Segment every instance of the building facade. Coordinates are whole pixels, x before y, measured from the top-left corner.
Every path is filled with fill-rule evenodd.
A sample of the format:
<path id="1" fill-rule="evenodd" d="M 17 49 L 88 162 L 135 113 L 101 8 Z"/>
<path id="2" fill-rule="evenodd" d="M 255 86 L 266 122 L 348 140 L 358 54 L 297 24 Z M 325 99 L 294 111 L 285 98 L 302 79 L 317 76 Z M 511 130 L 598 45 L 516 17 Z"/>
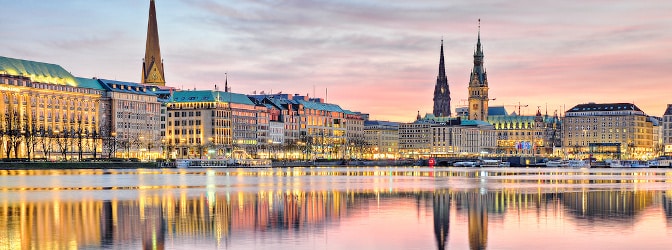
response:
<path id="1" fill-rule="evenodd" d="M 494 128 L 497 133 L 497 149 L 495 154 L 506 156 L 520 155 L 531 156 L 541 156 L 545 157 L 560 156 L 557 149 L 561 147 L 561 140 L 562 136 L 561 131 L 561 121 L 557 114 L 551 117 L 548 114 L 542 115 L 539 109 L 535 116 L 505 115 L 489 115 L 488 121 Z"/>
<path id="2" fill-rule="evenodd" d="M 153 160 L 161 157 L 160 133 L 161 129 L 161 104 L 158 99 L 157 95 L 149 91 L 146 86 L 136 83 L 99 79 L 100 83 L 106 91 L 103 95 L 102 99 L 106 105 L 109 105 L 109 109 L 106 108 L 107 112 L 102 113 L 101 119 L 104 123 L 109 125 L 101 129 L 101 134 L 106 139 L 104 142 L 104 150 L 109 156 L 123 158 L 135 158 L 145 160 Z"/>
<path id="3" fill-rule="evenodd" d="M 608 103 L 602 104 L 589 103 L 577 105 L 566 111 L 563 122 L 563 149 L 569 157 L 583 159 L 592 156 L 597 160 L 620 159 L 649 159 L 654 156 L 653 139 L 653 126 L 649 117 L 635 105 L 630 103 Z"/>
<path id="4" fill-rule="evenodd" d="M 662 122 L 661 126 L 662 134 L 663 154 L 667 156 L 672 156 L 672 104 L 668 104 L 665 112 L 662 118 Z"/>
<path id="5" fill-rule="evenodd" d="M 391 159 L 398 158 L 399 146 L 399 123 L 386 121 L 372 121 L 368 120 L 364 122 L 365 151 L 364 158 L 371 159 Z"/>
<path id="6" fill-rule="evenodd" d="M 38 158 L 52 160 L 69 160 L 101 157 L 102 151 L 102 140 L 101 129 L 109 125 L 100 122 L 101 116 L 108 107 L 101 98 L 105 91 L 97 80 L 74 77 L 59 65 L 9 58 L 0 56 L 0 140 L 1 158 Z"/>

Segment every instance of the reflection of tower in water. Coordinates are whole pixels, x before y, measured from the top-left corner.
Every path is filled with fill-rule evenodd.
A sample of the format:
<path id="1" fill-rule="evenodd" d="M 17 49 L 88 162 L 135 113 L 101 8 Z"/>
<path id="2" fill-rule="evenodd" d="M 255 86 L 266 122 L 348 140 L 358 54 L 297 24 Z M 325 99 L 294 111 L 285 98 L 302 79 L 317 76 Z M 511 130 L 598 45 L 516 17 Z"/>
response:
<path id="1" fill-rule="evenodd" d="M 441 250 L 446 249 L 447 241 L 449 232 L 450 212 L 450 197 L 446 190 L 440 191 L 435 191 L 433 195 L 433 217 L 435 238 L 437 242 L 437 248 Z"/>
<path id="2" fill-rule="evenodd" d="M 468 221 L 468 228 L 470 249 L 486 249 L 487 243 L 488 220 L 487 207 L 487 196 L 481 194 L 477 191 L 467 193 Z"/>

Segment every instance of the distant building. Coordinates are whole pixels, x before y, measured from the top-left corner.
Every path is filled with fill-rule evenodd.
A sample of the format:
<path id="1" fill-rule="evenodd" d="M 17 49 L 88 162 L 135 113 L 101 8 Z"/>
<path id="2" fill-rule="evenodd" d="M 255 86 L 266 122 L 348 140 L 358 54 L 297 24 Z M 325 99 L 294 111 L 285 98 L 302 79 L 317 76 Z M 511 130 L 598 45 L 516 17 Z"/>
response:
<path id="1" fill-rule="evenodd" d="M 662 142 L 664 146 L 664 154 L 670 156 L 672 156 L 672 104 L 668 104 L 665 112 L 662 118 Z"/>
<path id="2" fill-rule="evenodd" d="M 165 146 L 171 158 L 217 158 L 227 156 L 235 149 L 246 149 L 257 143 L 256 134 L 257 126 L 255 105 L 245 95 L 227 92 L 208 90 L 197 90 L 193 91 L 175 91 L 167 105 L 167 122 Z"/>
<path id="3" fill-rule="evenodd" d="M 433 114 L 438 117 L 451 117 L 451 108 L 450 103 L 451 99 L 450 96 L 450 92 L 448 82 L 445 71 L 444 59 L 443 44 L 443 39 L 441 42 L 440 57 L 439 70 L 436 82 L 433 101 L 434 101 Z"/>
<path id="4" fill-rule="evenodd" d="M 367 155 L 367 158 L 387 159 L 391 159 L 396 157 L 399 150 L 399 123 L 386 121 L 364 121 L 364 128 L 365 144 L 367 148 L 371 150 Z"/>
<path id="5" fill-rule="evenodd" d="M 587 158 L 591 154 L 598 160 L 625 158 L 642 159 L 652 158 L 654 154 L 653 141 L 653 127 L 651 118 L 635 105 L 631 103 L 607 103 L 601 104 L 589 103 L 577 105 L 566 111 L 563 123 L 563 147 L 573 158 Z"/>
<path id="6" fill-rule="evenodd" d="M 557 114 L 553 116 L 549 116 L 548 114 L 542 115 L 539 109 L 535 116 L 508 115 L 503 106 L 497 107 L 490 107 L 490 114 L 488 117 L 488 122 L 493 125 L 497 135 L 497 148 L 496 153 L 502 155 L 528 155 L 551 156 L 555 153 L 554 149 L 561 147 L 561 121 Z"/>
<path id="7" fill-rule="evenodd" d="M 114 157 L 134 158 L 143 159 L 155 159 L 159 157 L 161 147 L 160 143 L 161 138 L 160 134 L 161 116 L 161 105 L 156 94 L 148 90 L 147 86 L 137 83 L 98 79 L 102 87 L 106 90 L 102 100 L 109 105 L 109 109 L 104 109 L 110 112 L 103 113 L 101 121 L 111 125 L 103 127 L 101 134 L 112 137 L 112 141 L 106 141 L 104 149 L 106 153 L 111 149 Z M 115 143 L 111 146 L 109 143 Z"/>
<path id="8" fill-rule="evenodd" d="M 470 77 L 468 88 L 469 94 L 468 93 L 469 120 L 475 120 L 488 121 L 488 103 L 489 103 L 487 74 L 484 65 L 484 55 L 481 44 L 480 35 L 480 18 L 479 20 L 479 28 L 476 49 L 473 56 L 474 58 L 474 65 Z"/>
<path id="9" fill-rule="evenodd" d="M 407 158 L 450 157 L 458 156 L 465 157 L 474 157 L 492 153 L 496 147 L 496 134 L 492 125 L 484 121 L 468 120 L 462 120 L 461 118 L 441 117 L 436 117 L 432 114 L 428 114 L 412 123 L 403 123 L 399 125 L 399 150 L 402 157 Z"/>

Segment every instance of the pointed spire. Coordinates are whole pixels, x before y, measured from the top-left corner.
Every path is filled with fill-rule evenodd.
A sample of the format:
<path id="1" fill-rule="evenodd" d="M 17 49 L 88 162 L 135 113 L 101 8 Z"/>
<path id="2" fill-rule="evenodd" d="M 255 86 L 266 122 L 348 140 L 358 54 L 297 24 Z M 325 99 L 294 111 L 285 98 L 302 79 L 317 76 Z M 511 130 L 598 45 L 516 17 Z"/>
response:
<path id="1" fill-rule="evenodd" d="M 421 118 L 419 110 L 417 112 L 416 120 L 421 120 Z"/>
<path id="2" fill-rule="evenodd" d="M 225 73 L 225 92 L 228 92 L 228 73 Z"/>
<path id="3" fill-rule="evenodd" d="M 156 13 L 155 2 L 154 0 L 150 0 L 150 4 L 149 13 L 147 33 L 146 48 L 142 72 L 142 83 L 152 84 L 161 86 L 165 86 L 165 82 L 163 65 L 163 61 L 161 57 L 157 22 Z"/>
<path id="4" fill-rule="evenodd" d="M 440 52 L 440 58 L 439 69 L 439 73 L 438 77 L 441 78 L 441 77 L 445 78 L 446 77 L 445 68 L 444 58 L 443 41 L 443 37 L 441 41 Z"/>
<path id="5" fill-rule="evenodd" d="M 483 54 L 481 43 L 480 34 L 480 27 L 481 29 L 480 21 L 481 21 L 479 17 L 478 22 L 478 35 L 476 48 L 475 55 L 482 56 Z"/>

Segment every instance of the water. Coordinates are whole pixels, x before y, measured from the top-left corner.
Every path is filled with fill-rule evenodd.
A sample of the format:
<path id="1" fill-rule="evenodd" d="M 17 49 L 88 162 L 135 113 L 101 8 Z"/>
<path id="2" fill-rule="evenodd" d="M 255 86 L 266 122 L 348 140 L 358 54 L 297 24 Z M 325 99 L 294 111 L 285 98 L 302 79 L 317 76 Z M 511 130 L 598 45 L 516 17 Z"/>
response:
<path id="1" fill-rule="evenodd" d="M 670 249 L 672 245 L 672 172 L 666 169 L 563 169 L 507 168 L 503 169 L 390 167 L 337 167 L 321 168 L 182 170 L 80 170 L 0 171 L 0 228 L 0 249 Z"/>

